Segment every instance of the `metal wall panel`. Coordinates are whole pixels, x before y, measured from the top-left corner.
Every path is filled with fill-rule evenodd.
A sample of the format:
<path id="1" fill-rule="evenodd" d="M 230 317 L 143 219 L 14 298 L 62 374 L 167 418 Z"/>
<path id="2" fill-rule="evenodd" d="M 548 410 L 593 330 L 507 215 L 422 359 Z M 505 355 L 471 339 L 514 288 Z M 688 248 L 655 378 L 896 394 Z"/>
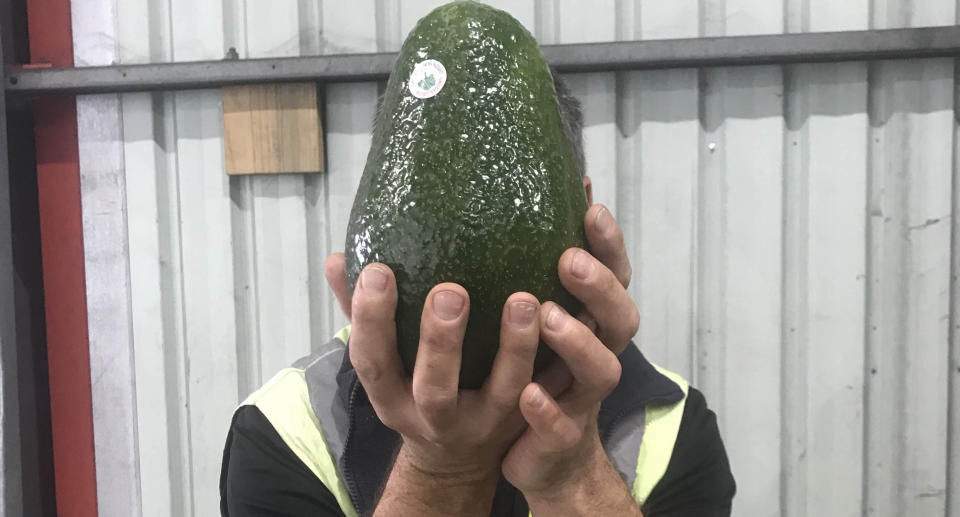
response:
<path id="1" fill-rule="evenodd" d="M 716 411 L 739 486 L 733 514 L 744 516 L 960 515 L 954 442 L 960 428 L 959 347 L 949 325 L 960 328 L 954 305 L 960 258 L 950 250 L 958 192 L 955 62 L 940 59 L 909 62 L 852 63 L 571 75 L 565 78 L 584 104 L 586 156 L 597 202 L 608 204 L 622 224 L 635 273 L 629 289 L 643 316 L 638 344 L 650 358 L 692 379 Z M 104 515 L 208 515 L 216 512 L 220 453 L 232 410 L 251 390 L 346 323 L 322 277 L 323 259 L 342 247 L 348 210 L 370 145 L 369 131 L 381 84 L 326 85 L 323 96 L 328 170 L 325 174 L 227 178 L 223 169 L 221 110 L 218 91 L 84 96 L 78 105 L 99 498 Z M 233 46 L 242 58 L 394 50 L 419 18 L 442 1 L 299 1 L 73 0 L 76 61 L 85 65 L 219 59 Z M 512 12 L 544 43 L 841 30 L 954 24 L 958 7 L 950 0 L 714 0 L 566 2 L 555 0 L 492 1 Z"/>

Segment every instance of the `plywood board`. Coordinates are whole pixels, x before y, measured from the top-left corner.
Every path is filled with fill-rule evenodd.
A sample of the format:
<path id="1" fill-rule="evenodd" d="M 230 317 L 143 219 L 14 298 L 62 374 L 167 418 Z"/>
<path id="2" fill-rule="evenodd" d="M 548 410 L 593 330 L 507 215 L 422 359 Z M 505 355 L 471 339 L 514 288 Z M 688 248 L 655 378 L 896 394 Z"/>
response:
<path id="1" fill-rule="evenodd" d="M 316 85 L 312 83 L 294 83 L 288 84 L 246 85 L 226 87 L 221 90 L 223 106 L 224 140 L 227 173 L 231 175 L 254 174 L 323 172 L 323 153 L 321 124 L 318 106 Z"/>

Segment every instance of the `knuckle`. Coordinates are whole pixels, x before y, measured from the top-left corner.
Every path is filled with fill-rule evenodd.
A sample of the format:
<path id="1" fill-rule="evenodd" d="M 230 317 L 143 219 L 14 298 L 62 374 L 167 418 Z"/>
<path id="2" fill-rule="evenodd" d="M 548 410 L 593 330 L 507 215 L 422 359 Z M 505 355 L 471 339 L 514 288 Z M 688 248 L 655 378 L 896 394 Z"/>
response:
<path id="1" fill-rule="evenodd" d="M 628 325 L 627 329 L 628 333 L 628 339 L 632 339 L 636 334 L 639 330 L 640 322 L 640 315 L 639 311 L 635 305 L 631 303 L 630 317 L 628 319 Z"/>
<path id="2" fill-rule="evenodd" d="M 429 423 L 426 424 L 422 431 L 422 438 L 432 444 L 442 446 L 450 443 L 451 439 L 450 433 L 445 432 L 437 426 Z"/>
<path id="3" fill-rule="evenodd" d="M 382 376 L 382 369 L 376 361 L 362 355 L 354 353 L 350 355 L 350 360 L 358 376 L 365 381 L 369 383 L 378 381 Z"/>
<path id="4" fill-rule="evenodd" d="M 401 419 L 393 411 L 387 410 L 382 410 L 377 412 L 377 415 L 383 424 L 385 426 L 391 429 L 399 432 L 399 429 L 401 425 Z"/>
<path id="5" fill-rule="evenodd" d="M 639 330 L 640 324 L 639 310 L 631 303 L 628 316 L 619 319 L 618 323 L 605 330 L 601 329 L 603 336 L 603 341 L 607 348 L 616 354 L 620 353 L 636 335 Z"/>
<path id="6" fill-rule="evenodd" d="M 572 339 L 570 347 L 570 354 L 573 359 L 578 362 L 583 363 L 590 361 L 593 349 L 595 348 L 595 340 L 587 339 Z"/>
<path id="7" fill-rule="evenodd" d="M 573 426 L 567 425 L 562 425 L 565 423 L 559 420 L 555 423 L 554 430 L 556 447 L 561 451 L 566 451 L 574 448 L 579 443 L 582 436 L 582 431 Z"/>
<path id="8" fill-rule="evenodd" d="M 489 399 L 489 404 L 494 411 L 499 414 L 503 414 L 508 413 L 518 408 L 519 404 L 519 394 L 512 396 L 501 394 L 492 394 Z"/>
<path id="9" fill-rule="evenodd" d="M 619 383 L 622 372 L 622 367 L 619 361 L 615 359 L 608 361 L 604 368 L 604 373 L 601 377 L 599 387 L 605 396 L 614 390 Z"/>
<path id="10" fill-rule="evenodd" d="M 456 340 L 446 332 L 440 329 L 435 329 L 428 328 L 421 334 L 420 347 L 425 348 L 429 351 L 434 352 L 448 352 L 457 349 Z"/>
<path id="11" fill-rule="evenodd" d="M 624 235 L 622 229 L 618 223 L 613 225 L 613 231 L 609 232 L 608 242 L 613 246 L 621 249 L 625 248 Z"/>
<path id="12" fill-rule="evenodd" d="M 497 378 L 498 384 L 491 387 L 491 396 L 505 396 L 502 391 L 516 389 L 515 385 L 522 380 L 530 381 L 530 373 L 533 369 L 537 351 L 537 339 L 532 339 L 531 343 L 514 346 L 501 346 L 494 361 L 493 368 L 505 373 L 509 372 L 509 377 L 502 375 Z"/>
<path id="13" fill-rule="evenodd" d="M 606 292 L 615 292 L 620 289 L 623 289 L 613 270 L 605 267 L 603 275 L 598 275 L 599 278 L 597 279 L 598 287 L 602 289 Z"/>
<path id="14" fill-rule="evenodd" d="M 475 441 L 477 443 L 489 443 L 498 433 L 500 423 L 493 420 L 487 420 L 478 426 L 475 432 L 476 436 Z"/>
<path id="15" fill-rule="evenodd" d="M 429 418 L 435 418 L 441 414 L 456 406 L 457 398 L 457 393 L 448 391 L 443 389 L 429 389 L 421 387 L 414 392 L 414 398 L 418 407 L 425 416 Z"/>
<path id="16" fill-rule="evenodd" d="M 534 336 L 518 336 L 514 335 L 502 341 L 501 348 L 506 354 L 511 361 L 528 360 L 531 356 L 535 354 L 538 346 L 538 339 Z M 536 329 L 536 325 L 531 325 L 530 329 Z"/>
<path id="17" fill-rule="evenodd" d="M 632 303 L 627 317 L 621 319 L 612 336 L 616 341 L 611 348 L 619 353 L 620 348 L 629 342 L 635 336 L 639 329 L 639 313 L 636 308 Z"/>
<path id="18" fill-rule="evenodd" d="M 351 306 L 352 323 L 369 324 L 378 323 L 384 311 L 379 308 L 378 304 L 361 296 L 353 297 Z"/>
<path id="19" fill-rule="evenodd" d="M 502 473 L 505 479 L 515 485 L 517 484 L 516 480 L 523 479 L 523 473 L 517 461 L 504 461 L 502 465 Z"/>
<path id="20" fill-rule="evenodd" d="M 629 285 L 632 278 L 632 265 L 627 260 L 621 274 L 621 282 L 624 287 L 626 287 Z"/>

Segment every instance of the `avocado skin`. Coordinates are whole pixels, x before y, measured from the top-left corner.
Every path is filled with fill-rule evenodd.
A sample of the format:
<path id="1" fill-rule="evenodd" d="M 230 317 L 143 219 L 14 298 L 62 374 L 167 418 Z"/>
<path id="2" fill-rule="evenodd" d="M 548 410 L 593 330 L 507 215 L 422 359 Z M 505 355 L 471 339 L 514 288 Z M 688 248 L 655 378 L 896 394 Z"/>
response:
<path id="1" fill-rule="evenodd" d="M 551 72 L 533 36 L 508 13 L 467 0 L 441 6 L 420 20 L 405 40 L 389 80 L 375 124 L 371 147 L 350 216 L 345 246 L 348 283 L 352 291 L 362 268 L 377 261 L 389 266 L 396 276 L 399 300 L 396 315 L 399 352 L 408 373 L 412 374 L 418 346 L 422 308 L 427 294 L 438 282 L 458 282 L 470 295 L 470 314 L 462 351 L 460 388 L 479 388 L 490 371 L 498 346 L 502 306 L 512 292 L 527 291 L 542 301 L 555 301 L 573 315 L 580 310 L 579 302 L 562 287 L 557 274 L 557 260 L 568 247 L 585 247 L 583 220 L 588 206 L 573 149 L 565 136 Z M 447 71 L 446 85 L 433 97 L 419 100 L 410 93 L 406 83 L 416 64 L 429 58 L 441 62 Z M 540 370 L 554 354 L 541 341 L 535 367 Z"/>

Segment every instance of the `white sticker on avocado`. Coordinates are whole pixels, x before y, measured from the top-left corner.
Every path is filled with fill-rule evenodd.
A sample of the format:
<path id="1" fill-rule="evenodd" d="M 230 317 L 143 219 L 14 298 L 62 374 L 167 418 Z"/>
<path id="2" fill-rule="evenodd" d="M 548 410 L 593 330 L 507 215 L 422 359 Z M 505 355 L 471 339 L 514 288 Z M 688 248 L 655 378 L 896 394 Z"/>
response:
<path id="1" fill-rule="evenodd" d="M 414 68 L 408 82 L 408 87 L 411 93 L 416 97 L 422 99 L 430 98 L 436 95 L 443 87 L 445 83 L 447 75 L 445 68 L 439 61 L 430 59 L 418 63 Z"/>

